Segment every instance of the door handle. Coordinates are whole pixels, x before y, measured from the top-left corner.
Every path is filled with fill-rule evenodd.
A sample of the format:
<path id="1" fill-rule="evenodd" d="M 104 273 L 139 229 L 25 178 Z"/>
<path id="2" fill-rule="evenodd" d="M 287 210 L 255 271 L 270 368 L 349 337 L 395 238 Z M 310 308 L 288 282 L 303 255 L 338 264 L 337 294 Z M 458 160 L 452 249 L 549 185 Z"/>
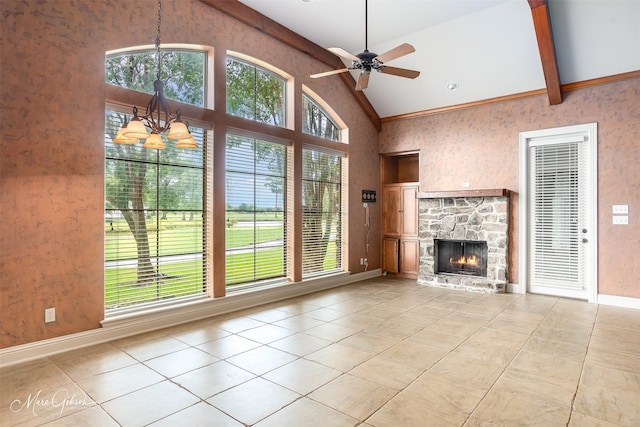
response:
<path id="1" fill-rule="evenodd" d="M 587 238 L 583 238 L 582 241 L 584 243 L 588 243 L 588 239 Z"/>

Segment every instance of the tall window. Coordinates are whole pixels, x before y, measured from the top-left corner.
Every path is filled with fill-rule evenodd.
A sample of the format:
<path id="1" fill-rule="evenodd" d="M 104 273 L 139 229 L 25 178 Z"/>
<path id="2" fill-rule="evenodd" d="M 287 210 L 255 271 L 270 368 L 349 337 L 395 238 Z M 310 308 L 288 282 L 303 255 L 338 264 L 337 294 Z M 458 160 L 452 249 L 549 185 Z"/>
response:
<path id="1" fill-rule="evenodd" d="M 286 147 L 280 144 L 240 136 L 231 135 L 227 136 L 226 158 L 226 280 L 227 286 L 276 278 L 285 276 L 286 220 Z"/>
<path id="2" fill-rule="evenodd" d="M 333 141 L 340 141 L 340 130 L 333 120 L 329 116 L 320 106 L 306 95 L 303 93 L 302 102 L 302 131 L 308 134 L 318 136 Z"/>
<path id="3" fill-rule="evenodd" d="M 285 127 L 285 80 L 277 74 L 260 67 L 235 58 L 228 57 L 226 74 L 227 80 L 227 113 L 237 116 L 280 127 Z"/>
<path id="4" fill-rule="evenodd" d="M 341 155 L 316 150 L 306 147 L 303 151 L 302 178 L 303 226 L 303 276 L 308 276 L 342 270 L 343 265 L 342 224 L 342 188 L 343 160 Z"/>
<path id="5" fill-rule="evenodd" d="M 145 305 L 188 296 L 203 295 L 206 290 L 206 249 L 204 231 L 204 192 L 206 133 L 204 129 L 191 126 L 190 131 L 199 148 L 181 149 L 175 147 L 175 142 L 167 142 L 164 150 L 146 149 L 139 144 L 127 145 L 112 143 L 126 116 L 130 119 L 131 115 L 106 109 L 105 144 L 105 305 L 107 312 L 126 307 Z M 165 94 L 168 98 L 198 106 L 204 106 L 206 53 L 201 51 L 176 50 L 163 52 L 161 78 L 165 83 Z M 105 61 L 106 82 L 121 87 L 153 94 L 153 83 L 157 78 L 157 60 L 155 52 L 137 51 L 109 56 Z"/>
<path id="6" fill-rule="evenodd" d="M 205 132 L 201 129 L 191 128 L 191 132 L 198 145 L 198 149 L 178 149 L 170 141 L 164 150 L 144 149 L 141 144 L 131 145 L 116 144 L 112 141 L 124 120 L 124 115 L 114 111 L 106 111 L 105 210 L 105 306 L 107 311 L 123 307 L 161 301 L 172 298 L 203 294 L 205 290 L 204 278 L 206 273 L 203 261 L 205 250 L 203 231 L 203 192 Z"/>

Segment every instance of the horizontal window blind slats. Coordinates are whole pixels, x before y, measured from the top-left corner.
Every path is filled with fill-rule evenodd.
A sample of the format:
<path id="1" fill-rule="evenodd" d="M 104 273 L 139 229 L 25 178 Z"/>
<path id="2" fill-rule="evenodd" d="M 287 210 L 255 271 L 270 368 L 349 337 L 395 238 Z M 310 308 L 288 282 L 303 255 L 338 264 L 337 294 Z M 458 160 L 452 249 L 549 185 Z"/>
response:
<path id="1" fill-rule="evenodd" d="M 107 110 L 106 119 L 105 201 L 105 305 L 107 312 L 132 306 L 157 303 L 173 298 L 204 294 L 207 270 L 204 262 L 207 251 L 204 235 L 204 173 L 205 131 L 197 128 L 189 128 L 199 148 L 193 149 L 176 149 L 174 141 L 165 141 L 167 148 L 160 150 L 143 149 L 140 145 L 121 145 L 113 143 L 111 139 L 121 126 L 124 116 Z"/>

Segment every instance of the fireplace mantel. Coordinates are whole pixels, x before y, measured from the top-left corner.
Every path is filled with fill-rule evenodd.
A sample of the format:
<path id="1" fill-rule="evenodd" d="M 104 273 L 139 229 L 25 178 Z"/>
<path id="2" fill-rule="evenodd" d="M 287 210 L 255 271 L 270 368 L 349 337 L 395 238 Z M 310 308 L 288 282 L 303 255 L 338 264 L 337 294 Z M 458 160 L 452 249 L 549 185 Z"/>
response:
<path id="1" fill-rule="evenodd" d="M 443 191 L 427 192 L 418 192 L 416 198 L 421 199 L 455 198 L 470 197 L 509 197 L 510 190 L 506 189 L 480 189 L 478 190 Z"/>

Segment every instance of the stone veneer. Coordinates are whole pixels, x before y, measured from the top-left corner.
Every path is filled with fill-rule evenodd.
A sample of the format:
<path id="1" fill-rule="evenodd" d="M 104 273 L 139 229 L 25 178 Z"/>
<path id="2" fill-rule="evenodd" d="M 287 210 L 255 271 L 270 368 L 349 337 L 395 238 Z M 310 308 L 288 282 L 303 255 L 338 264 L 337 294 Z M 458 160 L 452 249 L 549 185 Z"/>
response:
<path id="1" fill-rule="evenodd" d="M 420 262 L 418 280 L 419 284 L 478 292 L 491 293 L 505 292 L 507 282 L 508 260 L 508 241 L 509 199 L 507 191 L 488 190 L 486 194 L 505 194 L 500 196 L 476 196 L 473 191 L 461 193 L 462 197 L 431 197 L 439 193 L 418 193 L 419 217 Z M 488 246 L 487 277 L 435 273 L 434 239 L 485 240 Z M 448 196 L 454 193 L 441 193 Z"/>

